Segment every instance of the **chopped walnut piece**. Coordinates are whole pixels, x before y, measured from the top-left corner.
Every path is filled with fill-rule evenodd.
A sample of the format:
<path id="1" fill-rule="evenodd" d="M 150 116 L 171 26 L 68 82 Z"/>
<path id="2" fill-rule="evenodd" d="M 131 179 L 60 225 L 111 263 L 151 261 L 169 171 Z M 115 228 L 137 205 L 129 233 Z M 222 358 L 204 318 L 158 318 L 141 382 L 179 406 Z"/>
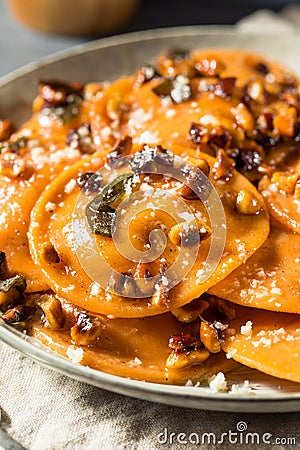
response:
<path id="1" fill-rule="evenodd" d="M 17 154 L 10 151 L 6 151 L 1 155 L 0 162 L 0 174 L 4 176 L 6 176 L 10 178 L 16 178 L 20 176 L 24 172 L 26 168 L 26 164 L 24 160 Z"/>
<path id="2" fill-rule="evenodd" d="M 40 88 L 40 94 L 44 101 L 48 104 L 52 106 L 58 106 L 66 103 L 67 99 L 67 93 L 63 86 L 61 86 L 58 84 L 51 83 L 47 84 L 41 83 Z"/>
<path id="3" fill-rule="evenodd" d="M 205 309 L 209 308 L 209 303 L 203 300 L 197 299 L 190 302 L 190 303 L 179 308 L 174 309 L 171 311 L 178 321 L 186 323 L 190 323 L 193 322 L 198 319 L 200 315 Z"/>
<path id="4" fill-rule="evenodd" d="M 266 101 L 266 94 L 262 80 L 258 79 L 257 79 L 249 81 L 246 87 L 246 94 L 254 101 L 259 104 L 264 104 Z"/>
<path id="5" fill-rule="evenodd" d="M 194 245 L 198 243 L 202 240 L 207 238 L 211 235 L 212 231 L 210 227 L 205 223 L 197 219 L 195 224 L 191 223 L 191 224 L 184 222 L 174 225 L 171 229 L 169 233 L 169 237 L 172 243 L 178 246 L 182 245 L 184 247 L 189 247 Z"/>
<path id="6" fill-rule="evenodd" d="M 53 245 L 49 242 L 45 242 L 42 246 L 41 251 L 42 256 L 45 261 L 50 264 L 53 263 L 59 263 L 60 261 L 59 255 L 58 254 Z"/>
<path id="7" fill-rule="evenodd" d="M 139 70 L 134 84 L 133 89 L 138 89 L 144 84 L 150 81 L 154 78 L 158 76 L 158 74 L 155 67 L 149 64 L 144 64 Z"/>
<path id="8" fill-rule="evenodd" d="M 199 338 L 192 334 L 186 333 L 182 333 L 178 335 L 172 335 L 169 340 L 169 347 L 173 350 L 167 359 L 166 366 L 169 369 L 178 369 L 189 366 L 193 364 L 201 363 L 207 359 L 210 355 L 210 354 L 203 346 Z"/>
<path id="9" fill-rule="evenodd" d="M 209 139 L 209 133 L 208 129 L 204 126 L 203 125 L 192 122 L 189 131 L 189 135 L 191 139 L 196 145 L 202 143 L 208 143 Z"/>
<path id="10" fill-rule="evenodd" d="M 77 129 L 73 129 L 69 131 L 66 141 L 66 144 L 73 148 L 78 150 L 83 153 L 91 154 L 95 152 L 95 149 L 92 137 L 91 128 L 90 123 L 82 123 Z"/>
<path id="11" fill-rule="evenodd" d="M 253 117 L 249 110 L 244 103 L 240 103 L 239 105 L 231 109 L 231 111 L 235 118 L 237 124 L 243 128 L 246 132 L 252 132 L 254 128 L 255 122 Z"/>
<path id="12" fill-rule="evenodd" d="M 293 137 L 294 135 L 295 127 L 297 119 L 297 110 L 293 107 L 289 107 L 286 109 L 282 110 L 279 114 L 274 117 L 273 122 L 274 127 L 281 135 L 286 136 Z"/>
<path id="13" fill-rule="evenodd" d="M 14 127 L 13 123 L 9 120 L 0 120 L 0 141 L 5 141 L 9 139 L 11 135 L 14 131 Z"/>
<path id="14" fill-rule="evenodd" d="M 176 370 L 184 368 L 195 364 L 199 364 L 204 362 L 210 355 L 209 351 L 204 348 L 199 348 L 201 349 L 186 351 L 179 351 L 173 350 L 168 357 L 166 363 L 166 369 Z"/>
<path id="15" fill-rule="evenodd" d="M 151 304 L 152 306 L 163 307 L 168 307 L 169 305 L 170 300 L 169 298 L 169 294 L 168 290 L 161 288 L 157 290 L 156 290 L 151 299 Z"/>
<path id="16" fill-rule="evenodd" d="M 259 212 L 261 208 L 260 202 L 259 201 L 253 193 L 246 189 L 241 189 L 238 193 L 236 201 L 236 211 L 241 214 L 250 215 L 255 214 Z"/>
<path id="17" fill-rule="evenodd" d="M 184 350 L 191 349 L 189 350 L 196 349 L 200 347 L 201 347 L 201 343 L 198 337 L 192 334 L 186 333 L 182 333 L 178 335 L 172 335 L 169 340 L 169 347 L 174 350 Z"/>
<path id="18" fill-rule="evenodd" d="M 260 73 L 264 75 L 267 75 L 269 73 L 269 69 L 267 65 L 265 63 L 261 62 L 260 62 L 256 64 L 254 68 Z"/>
<path id="19" fill-rule="evenodd" d="M 220 149 L 217 154 L 216 161 L 213 167 L 212 171 L 214 175 L 214 179 L 216 180 L 225 179 L 227 182 L 232 175 L 232 172 L 235 166 L 235 161 L 226 154 L 225 150 L 221 149 Z"/>
<path id="20" fill-rule="evenodd" d="M 201 320 L 208 323 L 222 323 L 220 324 L 228 323 L 236 317 L 236 313 L 234 307 L 229 304 L 230 303 L 213 295 L 203 294 L 200 298 L 209 304 L 209 307 L 204 309 L 200 316 Z"/>
<path id="21" fill-rule="evenodd" d="M 15 307 L 8 310 L 3 314 L 1 318 L 7 323 L 12 324 L 16 324 L 25 322 L 31 319 L 34 314 L 36 310 L 36 308 L 32 306 L 24 305 L 19 305 Z"/>
<path id="22" fill-rule="evenodd" d="M 62 309 L 61 302 L 52 294 L 44 294 L 38 298 L 37 303 L 42 310 L 44 314 L 48 324 L 51 329 L 56 330 L 62 328 L 64 324 L 65 320 L 64 313 Z"/>
<path id="23" fill-rule="evenodd" d="M 195 166 L 191 163 L 187 164 L 186 164 L 181 167 L 181 171 L 184 175 L 186 179 L 186 183 L 183 183 L 179 190 L 178 189 L 178 194 L 185 199 L 190 200 L 198 200 L 198 193 L 204 195 L 208 195 L 210 191 L 210 186 L 209 181 L 202 176 L 201 171 L 206 175 L 206 174 L 210 169 L 205 163 L 200 161 L 196 163 L 199 167 Z M 191 168 L 191 164 L 194 166 Z M 198 169 L 200 169 L 200 173 Z"/>
<path id="24" fill-rule="evenodd" d="M 227 78 L 223 78 L 217 81 L 217 82 L 214 87 L 214 94 L 219 97 L 226 98 L 230 97 L 233 93 L 235 87 L 236 79 L 235 77 L 229 77 Z"/>
<path id="25" fill-rule="evenodd" d="M 200 75 L 212 77 L 216 77 L 221 75 L 221 74 L 225 69 L 225 65 L 221 61 L 214 57 L 207 57 L 195 62 L 195 67 L 197 71 Z"/>
<path id="26" fill-rule="evenodd" d="M 280 191 L 285 193 L 286 194 L 294 194 L 296 188 L 296 184 L 299 178 L 299 174 L 295 172 L 281 171 L 277 171 L 273 173 L 272 178 L 271 178 L 273 183 L 274 181 L 276 185 Z"/>
<path id="27" fill-rule="evenodd" d="M 202 321 L 200 327 L 200 339 L 203 344 L 207 350 L 211 353 L 217 353 L 221 351 L 221 346 L 219 338 L 218 331 L 215 327 L 214 324 L 209 324 Z"/>
<path id="28" fill-rule="evenodd" d="M 129 155 L 132 149 L 132 139 L 130 136 L 126 136 L 119 139 L 116 144 L 112 151 L 108 154 L 107 159 L 109 164 L 113 163 L 121 157 Z"/>
<path id="29" fill-rule="evenodd" d="M 210 172 L 210 167 L 207 161 L 203 159 L 195 157 L 189 157 L 188 160 L 189 163 L 194 166 L 201 170 L 206 176 L 208 176 Z"/>
<path id="30" fill-rule="evenodd" d="M 243 143 L 240 144 L 240 150 L 239 155 L 237 159 L 237 168 L 243 170 L 250 171 L 260 166 L 262 163 L 265 156 L 265 153 L 262 146 L 258 144 L 253 140 L 246 139 Z"/>
<path id="31" fill-rule="evenodd" d="M 88 315 L 84 313 L 80 313 L 77 317 L 77 321 L 75 325 L 71 329 L 71 338 L 73 342 L 77 344 L 86 346 L 92 344 L 101 334 L 106 323 L 106 319 L 102 316 L 94 317 Z"/>
<path id="32" fill-rule="evenodd" d="M 100 173 L 92 172 L 93 171 L 89 171 L 78 175 L 76 182 L 79 188 L 83 190 L 87 195 L 90 195 L 99 191 L 102 185 L 102 177 Z"/>
<path id="33" fill-rule="evenodd" d="M 142 293 L 146 295 L 148 294 L 149 296 L 153 295 L 154 289 L 153 283 L 152 280 L 150 280 L 153 276 L 149 269 L 149 264 L 142 261 L 140 261 L 137 266 L 133 276 L 135 280 L 135 283 L 138 288 Z"/>

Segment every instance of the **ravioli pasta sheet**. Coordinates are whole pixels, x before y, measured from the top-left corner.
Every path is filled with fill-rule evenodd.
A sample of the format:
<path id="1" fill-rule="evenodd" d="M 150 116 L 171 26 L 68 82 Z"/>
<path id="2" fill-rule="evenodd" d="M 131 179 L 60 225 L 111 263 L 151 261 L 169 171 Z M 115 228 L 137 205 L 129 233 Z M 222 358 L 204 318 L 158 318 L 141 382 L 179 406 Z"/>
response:
<path id="1" fill-rule="evenodd" d="M 242 364 L 279 378 L 300 382 L 300 99 L 300 82 L 292 72 L 260 55 L 237 51 L 210 49 L 172 52 L 157 58 L 154 64 L 145 64 L 134 74 L 112 82 L 87 83 L 41 80 L 38 95 L 34 100 L 32 117 L 17 131 L 8 117 L 0 120 L 0 305 L 2 321 L 34 337 L 48 348 L 78 363 L 109 373 L 138 380 L 169 384 L 206 383 L 220 371 L 227 372 Z"/>

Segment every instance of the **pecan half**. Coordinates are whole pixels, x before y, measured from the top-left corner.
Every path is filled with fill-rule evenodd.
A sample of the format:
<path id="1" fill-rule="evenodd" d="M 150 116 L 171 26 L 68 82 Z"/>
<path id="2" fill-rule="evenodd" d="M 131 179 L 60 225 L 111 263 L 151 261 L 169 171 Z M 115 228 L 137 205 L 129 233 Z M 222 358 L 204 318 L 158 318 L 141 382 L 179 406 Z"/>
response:
<path id="1" fill-rule="evenodd" d="M 71 339 L 77 344 L 86 346 L 92 344 L 101 334 L 106 323 L 106 318 L 105 320 L 103 316 L 95 317 L 90 316 L 85 313 L 80 313 L 77 317 L 77 321 L 75 325 L 71 329 Z"/>
<path id="2" fill-rule="evenodd" d="M 222 180 L 228 181 L 231 176 L 232 176 L 232 172 L 235 166 L 235 161 L 227 155 L 224 149 L 220 149 L 217 154 L 216 161 L 213 167 L 212 171 L 214 175 L 214 179 L 217 180 L 223 179 Z"/>
<path id="3" fill-rule="evenodd" d="M 46 319 L 46 323 L 51 329 L 55 330 L 59 329 L 63 327 L 65 321 L 65 317 L 64 313 L 62 309 L 61 302 L 52 294 L 44 294 L 38 298 L 37 302 L 38 306 L 42 309 Z"/>

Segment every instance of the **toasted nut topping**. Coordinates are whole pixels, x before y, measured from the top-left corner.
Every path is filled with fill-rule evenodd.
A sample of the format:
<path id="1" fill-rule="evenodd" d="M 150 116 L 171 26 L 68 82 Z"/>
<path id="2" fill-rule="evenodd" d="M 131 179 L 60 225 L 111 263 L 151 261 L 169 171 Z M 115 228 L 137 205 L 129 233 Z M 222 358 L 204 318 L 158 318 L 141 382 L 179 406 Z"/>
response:
<path id="1" fill-rule="evenodd" d="M 10 324 L 15 324 L 25 322 L 29 320 L 32 317 L 36 310 L 36 308 L 32 306 L 24 305 L 20 305 L 8 310 L 2 315 L 2 319 L 6 322 Z"/>
<path id="2" fill-rule="evenodd" d="M 192 350 L 188 352 L 182 351 L 184 352 L 173 350 L 167 359 L 166 364 L 166 368 L 174 370 L 180 369 L 196 364 L 200 364 L 206 360 L 210 355 L 209 351 L 204 348 L 200 348 L 202 349 Z"/>
<path id="3" fill-rule="evenodd" d="M 60 261 L 59 255 L 52 244 L 47 242 L 42 244 L 41 253 L 43 258 L 46 262 L 50 264 L 53 263 L 59 263 Z"/>
<path id="4" fill-rule="evenodd" d="M 247 132 L 252 132 L 254 128 L 255 124 L 254 118 L 248 109 L 245 104 L 241 103 L 236 107 L 232 108 L 231 111 L 234 116 L 237 123 L 240 126 Z"/>
<path id="5" fill-rule="evenodd" d="M 144 263 L 143 261 L 139 262 L 133 275 L 134 279 L 135 279 L 135 283 L 139 290 L 143 292 L 145 294 L 150 296 L 153 295 L 154 289 L 153 283 L 150 279 L 147 283 L 147 279 L 152 278 L 152 275 L 153 276 L 148 268 L 149 267 L 148 263 Z"/>
<path id="6" fill-rule="evenodd" d="M 212 295 L 203 294 L 202 298 L 209 304 L 209 307 L 203 310 L 203 311 L 200 315 L 201 320 L 206 323 L 213 324 L 220 329 L 225 326 L 224 324 L 228 323 L 236 317 L 236 313 L 234 308 L 226 301 Z"/>
<path id="7" fill-rule="evenodd" d="M 170 300 L 168 291 L 163 289 L 159 289 L 161 290 L 156 290 L 154 294 L 151 299 L 151 303 L 153 306 L 164 307 L 168 307 Z"/>
<path id="8" fill-rule="evenodd" d="M 102 316 L 96 317 L 91 317 L 84 313 L 80 313 L 77 318 L 77 322 L 71 329 L 71 338 L 76 344 L 81 345 L 89 345 L 93 343 L 100 335 L 107 321 Z"/>
<path id="9" fill-rule="evenodd" d="M 237 163 L 237 168 L 247 170 L 245 171 L 250 171 L 260 166 L 264 158 L 265 154 L 263 148 L 253 140 L 246 139 L 240 146 L 240 152 Z"/>
<path id="10" fill-rule="evenodd" d="M 26 167 L 25 161 L 18 155 L 15 153 L 8 151 L 1 155 L 0 164 L 0 174 L 4 176 L 6 176 L 10 178 L 16 178 L 22 174 L 25 171 Z"/>
<path id="11" fill-rule="evenodd" d="M 227 181 L 229 180 L 229 179 L 232 175 L 232 171 L 235 165 L 235 161 L 227 155 L 223 149 L 220 149 L 217 155 L 217 159 L 213 167 L 212 171 L 214 174 L 214 179 L 216 180 L 223 179 Z"/>
<path id="12" fill-rule="evenodd" d="M 198 337 L 194 335 L 186 333 L 182 333 L 179 335 L 172 335 L 169 340 L 169 347 L 174 350 L 184 350 L 191 349 L 189 350 L 196 349 L 200 347 L 201 347 L 201 343 Z"/>
<path id="13" fill-rule="evenodd" d="M 14 131 L 14 127 L 12 122 L 9 120 L 0 120 L 0 141 L 5 141 L 9 139 L 11 135 Z"/>
<path id="14" fill-rule="evenodd" d="M 132 139 L 129 135 L 119 139 L 114 148 L 107 156 L 108 162 L 110 164 L 114 162 L 119 158 L 129 155 L 131 151 L 132 147 Z"/>
<path id="15" fill-rule="evenodd" d="M 140 68 L 137 74 L 136 80 L 134 84 L 133 89 L 138 89 L 144 84 L 150 81 L 158 75 L 155 67 L 149 64 L 146 64 Z"/>
<path id="16" fill-rule="evenodd" d="M 207 161 L 200 158 L 193 157 L 189 157 L 188 160 L 189 163 L 194 166 L 201 170 L 206 176 L 208 176 L 210 172 L 210 167 Z"/>
<path id="17" fill-rule="evenodd" d="M 258 80 L 253 80 L 248 83 L 246 90 L 246 92 L 251 99 L 260 104 L 261 104 L 265 103 L 266 99 L 266 95 L 264 87 L 262 80 L 256 79 Z"/>
<path id="18" fill-rule="evenodd" d="M 47 321 L 50 328 L 56 330 L 62 328 L 64 324 L 65 318 L 64 313 L 62 309 L 61 302 L 52 294 L 43 294 L 37 301 L 38 305 L 42 310 L 45 315 Z"/>
<path id="19" fill-rule="evenodd" d="M 218 80 L 214 87 L 214 93 L 215 95 L 223 98 L 227 98 L 231 96 L 235 87 L 236 79 L 235 77 L 226 77 L 228 78 L 223 78 Z"/>
<path id="20" fill-rule="evenodd" d="M 238 194 L 237 196 L 236 203 L 236 211 L 241 214 L 250 215 L 255 214 L 259 212 L 261 207 L 259 200 L 257 199 L 253 193 L 246 189 L 241 189 Z"/>
<path id="21" fill-rule="evenodd" d="M 188 224 L 184 222 L 174 225 L 171 229 L 169 233 L 169 237 L 172 243 L 178 246 L 183 245 L 181 246 L 187 247 L 192 246 L 202 240 L 210 236 L 212 232 L 211 228 L 205 223 L 197 219 L 197 226 L 193 224 Z"/>
<path id="22" fill-rule="evenodd" d="M 78 175 L 76 182 L 79 188 L 83 190 L 87 195 L 90 195 L 99 191 L 102 185 L 102 178 L 101 174 L 95 172 L 89 171 Z"/>
<path id="23" fill-rule="evenodd" d="M 277 115 L 275 117 L 273 121 L 274 126 L 275 130 L 276 128 L 280 134 L 284 136 L 290 136 L 290 137 L 294 136 L 295 125 L 297 120 L 297 110 L 293 107 L 288 107 L 288 108 L 282 111 Z"/>
<path id="24" fill-rule="evenodd" d="M 220 75 L 225 69 L 225 65 L 219 60 L 213 57 L 209 58 L 204 58 L 200 61 L 196 61 L 195 66 L 196 70 L 202 75 L 211 77 L 215 77 Z"/>
<path id="25" fill-rule="evenodd" d="M 296 184 L 299 178 L 299 174 L 295 172 L 296 173 L 289 172 L 287 171 L 285 172 L 275 171 L 272 176 L 272 180 L 280 190 L 281 191 L 287 194 L 295 194 Z"/>
<path id="26" fill-rule="evenodd" d="M 74 149 L 78 149 L 80 152 L 90 154 L 94 153 L 95 149 L 92 137 L 91 128 L 90 123 L 85 123 L 81 125 L 76 129 L 73 129 L 69 131 L 66 141 L 67 144 Z"/>
<path id="27" fill-rule="evenodd" d="M 67 94 L 66 91 L 58 86 L 43 84 L 40 87 L 40 94 L 45 102 L 46 102 L 50 105 L 57 106 L 66 103 L 67 98 Z"/>
<path id="28" fill-rule="evenodd" d="M 214 325 L 213 324 L 209 324 L 202 321 L 200 327 L 200 340 L 210 353 L 217 353 L 221 351 L 221 346 L 219 340 L 218 332 Z"/>
<path id="29" fill-rule="evenodd" d="M 209 303 L 203 300 L 195 299 L 197 300 L 194 300 L 188 304 L 182 307 L 174 309 L 171 311 L 178 321 L 186 323 L 190 323 L 193 322 L 198 319 L 201 314 L 205 309 L 209 308 Z"/>

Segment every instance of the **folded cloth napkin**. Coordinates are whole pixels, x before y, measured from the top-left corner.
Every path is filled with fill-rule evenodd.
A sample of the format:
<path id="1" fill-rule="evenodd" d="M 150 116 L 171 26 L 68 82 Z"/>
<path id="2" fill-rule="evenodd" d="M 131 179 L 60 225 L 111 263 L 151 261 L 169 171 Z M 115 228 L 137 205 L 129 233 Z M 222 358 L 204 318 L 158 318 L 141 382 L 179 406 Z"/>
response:
<path id="1" fill-rule="evenodd" d="M 236 431 L 237 423 L 242 421 L 247 424 L 249 432 L 257 433 L 261 436 L 269 432 L 274 438 L 283 438 L 294 437 L 299 445 L 300 439 L 300 413 L 274 414 L 224 413 L 177 408 L 148 402 L 117 395 L 74 380 L 59 374 L 21 355 L 1 342 L 0 347 L 0 392 L 1 428 L 28 450 L 90 450 L 105 449 L 151 450 L 165 448 L 179 449 L 184 448 L 193 448 L 192 444 L 179 443 L 178 439 L 184 441 L 195 433 L 201 436 L 205 433 L 214 433 L 218 437 L 230 430 Z M 241 32 L 269 32 L 295 32 L 300 23 L 300 9 L 295 7 L 287 8 L 281 17 L 266 11 L 260 11 L 240 22 L 237 26 Z M 218 449 L 231 448 L 228 444 L 213 445 L 206 443 L 198 447 L 203 449 L 214 448 Z M 270 448 L 269 444 L 249 444 L 244 447 L 252 450 Z M 282 439 L 282 445 L 276 445 L 277 450 L 296 448 L 296 445 L 285 445 Z M 243 444 L 236 445 L 232 444 L 232 448 L 244 448 Z M 187 436 L 179 437 L 179 433 L 183 433 Z"/>

